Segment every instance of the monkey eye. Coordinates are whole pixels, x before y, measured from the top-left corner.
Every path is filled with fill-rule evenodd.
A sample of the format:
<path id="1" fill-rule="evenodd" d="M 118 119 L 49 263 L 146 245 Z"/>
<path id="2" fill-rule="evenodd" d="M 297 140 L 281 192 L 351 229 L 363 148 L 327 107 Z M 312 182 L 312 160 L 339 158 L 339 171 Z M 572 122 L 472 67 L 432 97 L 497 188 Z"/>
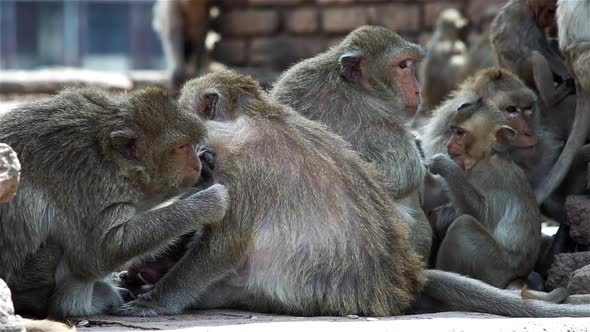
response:
<path id="1" fill-rule="evenodd" d="M 512 113 L 517 113 L 518 111 L 519 110 L 515 107 L 511 105 L 511 106 L 506 107 L 505 111 L 506 110 L 509 113 L 514 114 Z"/>
<path id="2" fill-rule="evenodd" d="M 399 67 L 402 69 L 406 69 L 409 65 L 408 66 L 408 62 L 409 61 L 405 60 L 399 63 Z"/>
<path id="3" fill-rule="evenodd" d="M 452 134 L 457 136 L 458 137 L 463 137 L 466 133 L 467 132 L 463 129 L 459 127 L 452 127 L 451 130 Z"/>

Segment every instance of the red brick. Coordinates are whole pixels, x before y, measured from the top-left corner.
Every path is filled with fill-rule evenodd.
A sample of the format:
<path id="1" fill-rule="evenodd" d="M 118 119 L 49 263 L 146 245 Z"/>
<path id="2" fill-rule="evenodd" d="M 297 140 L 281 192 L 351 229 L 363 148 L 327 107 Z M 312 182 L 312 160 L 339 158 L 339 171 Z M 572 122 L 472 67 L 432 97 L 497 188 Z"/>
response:
<path id="1" fill-rule="evenodd" d="M 243 65 L 247 63 L 247 43 L 245 40 L 237 39 L 223 39 L 216 43 L 213 52 L 212 57 L 216 60 L 223 63 L 233 65 Z"/>
<path id="2" fill-rule="evenodd" d="M 302 3 L 303 3 L 307 0 L 248 0 L 249 4 L 254 6 L 258 5 L 283 6 L 294 5 Z"/>
<path id="3" fill-rule="evenodd" d="M 221 34 L 224 36 L 251 36 L 270 35 L 274 33 L 278 30 L 279 22 L 279 16 L 277 10 L 265 9 L 248 9 L 244 10 L 237 10 L 221 14 L 220 21 Z"/>
<path id="4" fill-rule="evenodd" d="M 420 28 L 420 7 L 414 4 L 410 5 L 400 4 L 393 4 L 389 5 L 377 5 L 370 8 L 371 24 L 380 25 L 384 26 L 396 32 L 417 32 Z"/>
<path id="5" fill-rule="evenodd" d="M 368 18 L 368 12 L 366 7 L 362 7 L 343 8 L 333 8 L 325 9 L 322 13 L 323 31 L 330 33 L 347 33 L 359 26 L 365 25 L 369 23 Z"/>
<path id="6" fill-rule="evenodd" d="M 288 13 L 286 23 L 288 31 L 298 33 L 306 33 L 317 32 L 319 23 L 318 20 L 318 13 L 315 9 L 311 8 L 306 8 L 302 9 L 296 9 Z"/>
<path id="7" fill-rule="evenodd" d="M 275 68 L 286 68 L 302 59 L 311 57 L 327 49 L 328 43 L 327 38 L 317 37 L 295 37 L 279 36 L 281 37 L 261 38 L 256 38 L 252 41 L 250 51 L 250 64 L 255 65 L 269 65 Z"/>

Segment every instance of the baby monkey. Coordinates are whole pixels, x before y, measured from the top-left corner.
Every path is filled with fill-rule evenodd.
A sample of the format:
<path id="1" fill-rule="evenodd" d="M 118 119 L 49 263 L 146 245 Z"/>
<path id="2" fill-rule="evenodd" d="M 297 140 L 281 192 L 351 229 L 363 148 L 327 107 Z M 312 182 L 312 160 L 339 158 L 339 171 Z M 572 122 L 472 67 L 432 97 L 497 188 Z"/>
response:
<path id="1" fill-rule="evenodd" d="M 451 136 L 447 144 L 448 155 L 438 154 L 433 157 L 430 166 L 431 172 L 440 175 L 447 181 L 451 203 L 435 210 L 435 231 L 442 240 L 436 261 L 437 268 L 475 277 L 497 287 L 504 288 L 516 280 L 525 279 L 532 270 L 539 252 L 541 235 L 540 212 L 537 206 L 534 194 L 523 171 L 511 160 L 505 150 L 517 135 L 516 131 L 507 125 L 505 118 L 492 101 L 480 99 L 474 102 L 464 104 L 459 107 L 450 123 Z"/>

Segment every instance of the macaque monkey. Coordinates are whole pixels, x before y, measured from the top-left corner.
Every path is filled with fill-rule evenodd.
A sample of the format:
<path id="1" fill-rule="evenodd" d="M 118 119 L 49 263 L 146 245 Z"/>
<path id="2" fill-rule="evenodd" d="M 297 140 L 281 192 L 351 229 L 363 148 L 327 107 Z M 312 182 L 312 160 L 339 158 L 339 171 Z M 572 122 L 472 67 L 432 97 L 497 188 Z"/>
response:
<path id="1" fill-rule="evenodd" d="M 422 83 L 423 97 L 423 107 L 427 114 L 428 114 L 444 100 L 449 93 L 455 89 L 460 79 L 460 75 L 464 72 L 466 64 L 467 47 L 465 41 L 467 37 L 468 27 L 468 20 L 456 9 L 452 8 L 442 11 L 437 20 L 432 38 L 428 44 L 427 48 L 428 52 L 421 66 L 421 70 L 420 79 Z"/>
<path id="2" fill-rule="evenodd" d="M 424 51 L 421 47 L 405 40 L 395 33 L 383 27 L 365 26 L 354 30 L 337 46 L 312 58 L 301 61 L 283 74 L 278 80 L 271 91 L 271 96 L 278 101 L 290 106 L 296 111 L 310 119 L 326 124 L 332 131 L 341 136 L 366 160 L 375 163 L 380 171 L 384 173 L 384 186 L 396 203 L 406 207 L 409 214 L 405 219 L 411 229 L 411 242 L 426 261 L 430 253 L 432 231 L 420 206 L 419 190 L 423 182 L 425 171 L 420 153 L 414 137 L 406 126 L 416 112 L 421 102 L 421 91 L 416 76 L 417 63 L 422 59 Z"/>
<path id="3" fill-rule="evenodd" d="M 520 79 L 513 74 L 503 69 L 497 68 L 489 68 L 480 71 L 475 75 L 465 80 L 449 99 L 433 112 L 433 117 L 422 130 L 422 146 L 427 159 L 438 153 L 446 153 L 446 145 L 451 135 L 448 129 L 450 121 L 459 106 L 467 102 L 482 98 L 491 100 L 500 110 L 508 121 L 508 125 L 516 131 L 515 137 L 506 148 L 511 158 L 525 173 L 533 189 L 539 190 L 542 183 L 558 156 L 561 145 L 555 139 L 553 135 L 541 126 L 536 95 Z"/>
<path id="4" fill-rule="evenodd" d="M 179 90 L 184 82 L 192 77 L 197 76 L 205 65 L 206 56 L 207 52 L 205 42 L 209 26 L 209 11 L 208 0 L 158 0 L 154 6 L 153 27 L 159 35 L 161 40 L 168 67 L 171 72 L 171 81 L 173 90 Z"/>
<path id="5" fill-rule="evenodd" d="M 423 269 L 418 255 L 408 241 L 408 227 L 382 185 L 382 173 L 359 157 L 342 138 L 330 132 L 325 126 L 307 119 L 291 109 L 274 101 L 250 78 L 231 72 L 218 72 L 188 82 L 181 91 L 180 104 L 185 111 L 198 111 L 206 120 L 208 135 L 203 143 L 216 151 L 215 177 L 229 189 L 232 199 L 222 223 L 204 226 L 202 237 L 194 242 L 184 257 L 150 291 L 123 306 L 118 313 L 123 315 L 148 316 L 179 313 L 186 309 L 234 308 L 294 315 L 362 315 L 379 316 L 396 315 L 413 310 L 424 310 L 420 303 L 439 303 L 447 310 L 471 310 L 517 316 L 590 316 L 590 306 L 559 305 L 533 300 L 524 300 L 517 294 L 495 288 L 480 281 L 449 272 Z"/>
<path id="6" fill-rule="evenodd" d="M 538 65 L 531 56 L 533 51 L 539 52 L 546 60 L 546 64 L 554 75 L 558 84 L 569 77 L 561 55 L 557 49 L 551 45 L 546 36 L 544 29 L 548 28 L 555 24 L 555 6 L 556 0 L 510 0 L 501 10 L 492 24 L 490 37 L 499 66 L 507 69 L 518 75 L 529 87 L 534 88 L 534 66 Z"/>
<path id="7" fill-rule="evenodd" d="M 107 92 L 88 89 L 70 89 L 50 98 L 23 104 L 0 117 L 0 141 L 11 145 L 17 153 L 22 165 L 20 187 L 13 201 L 0 207 L 0 275 L 13 291 L 15 307 L 31 315 L 61 319 L 68 317 L 106 313 L 123 303 L 122 297 L 111 281 L 111 273 L 133 258 L 158 249 L 173 239 L 206 224 L 220 222 L 228 204 L 227 189 L 219 184 L 194 194 L 186 194 L 184 198 L 162 208 L 150 210 L 154 206 L 189 189 L 200 180 L 201 164 L 194 147 L 205 135 L 205 128 L 196 111 L 180 110 L 175 102 L 161 89 L 150 88 L 124 95 L 111 95 Z"/>
<path id="8" fill-rule="evenodd" d="M 449 128 L 452 134 L 447 144 L 448 155 L 440 154 L 433 156 L 429 164 L 430 171 L 443 177 L 447 183 L 455 215 L 447 214 L 442 218 L 436 218 L 435 228 L 439 234 L 444 233 L 436 261 L 436 268 L 471 276 L 500 288 L 504 288 L 517 279 L 526 279 L 534 266 L 539 252 L 541 240 L 541 215 L 533 193 L 523 172 L 510 158 L 504 147 L 511 145 L 517 137 L 516 131 L 508 126 L 509 122 L 492 101 L 479 99 L 473 102 L 461 105 L 452 117 Z"/>

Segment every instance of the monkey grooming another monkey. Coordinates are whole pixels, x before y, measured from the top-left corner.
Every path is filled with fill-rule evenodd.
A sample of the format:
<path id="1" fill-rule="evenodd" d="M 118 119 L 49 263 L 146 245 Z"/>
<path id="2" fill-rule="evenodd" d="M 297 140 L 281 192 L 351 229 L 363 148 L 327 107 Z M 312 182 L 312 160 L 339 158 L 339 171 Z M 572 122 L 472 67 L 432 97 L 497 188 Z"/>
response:
<path id="1" fill-rule="evenodd" d="M 0 117 L 0 141 L 11 145 L 17 153 L 22 164 L 20 189 L 11 202 L 0 206 L 0 275 L 13 291 L 16 307 L 31 315 L 62 319 L 66 317 L 105 313 L 123 303 L 122 297 L 110 281 L 111 273 L 133 258 L 157 249 L 171 240 L 202 225 L 220 221 L 225 212 L 228 198 L 225 187 L 220 185 L 195 193 L 160 209 L 149 210 L 154 206 L 192 186 L 199 180 L 201 164 L 194 148 L 204 135 L 205 129 L 196 111 L 180 110 L 175 103 L 163 90 L 153 88 L 114 97 L 106 92 L 84 89 L 67 90 L 51 98 L 22 105 Z M 39 290 L 36 297 L 32 296 L 35 290 Z"/>
<path id="2" fill-rule="evenodd" d="M 171 82 L 173 90 L 178 91 L 184 82 L 192 77 L 197 76 L 205 64 L 206 54 L 206 48 L 205 41 L 209 26 L 209 8 L 207 0 L 158 0 L 154 6 L 153 15 L 153 28 L 159 34 L 168 66 L 171 73 Z"/>
<path id="3" fill-rule="evenodd" d="M 422 83 L 423 97 L 423 107 L 428 115 L 436 107 L 437 107 L 456 86 L 459 82 L 461 74 L 464 72 L 466 64 L 467 48 L 465 41 L 467 34 L 468 20 L 456 9 L 453 8 L 442 11 L 436 22 L 434 33 L 427 47 L 428 51 L 427 55 L 421 65 L 421 73 L 420 78 Z"/>
<path id="4" fill-rule="evenodd" d="M 436 264 L 437 268 L 471 276 L 503 289 L 516 279 L 526 279 L 533 268 L 540 250 L 541 236 L 541 215 L 533 193 L 522 170 L 512 161 L 502 145 L 510 145 L 517 136 L 515 130 L 506 125 L 508 121 L 492 102 L 479 99 L 475 102 L 463 104 L 456 111 L 450 123 L 451 136 L 447 144 L 448 154 L 436 154 L 430 162 L 430 171 L 443 177 L 447 182 L 452 205 L 457 211 L 457 218 L 437 218 L 435 227 L 441 233 L 446 233 L 439 248 Z"/>
<path id="5" fill-rule="evenodd" d="M 411 229 L 411 242 L 426 261 L 429 257 L 432 237 L 430 225 L 420 206 L 419 190 L 423 183 L 425 172 L 420 152 L 413 136 L 406 127 L 421 102 L 421 91 L 416 76 L 416 65 L 423 58 L 424 50 L 418 45 L 408 42 L 392 31 L 382 27 L 364 26 L 352 31 L 338 46 L 312 58 L 304 60 L 285 72 L 274 85 L 271 96 L 278 101 L 291 107 L 308 118 L 325 124 L 335 133 L 342 136 L 367 161 L 376 163 L 379 170 L 385 174 L 384 186 L 395 202 L 407 207 L 410 216 L 405 219 Z"/>
<path id="6" fill-rule="evenodd" d="M 228 211 L 221 223 L 208 225 L 203 230 L 203 236 L 171 270 L 155 286 L 152 291 L 123 306 L 118 313 L 123 315 L 146 316 L 181 313 L 184 309 L 233 308 L 296 315 L 396 315 L 409 311 L 412 303 L 424 301 L 440 303 L 444 310 L 471 310 L 515 316 L 590 316 L 590 306 L 559 305 L 533 300 L 524 300 L 517 294 L 490 286 L 480 281 L 449 272 L 432 270 L 423 271 L 420 259 L 408 241 L 408 228 L 381 185 L 380 173 L 372 164 L 362 161 L 346 142 L 319 124 L 270 99 L 254 80 L 231 72 L 220 72 L 189 81 L 182 90 L 180 104 L 186 110 L 197 110 L 207 121 L 208 137 L 204 143 L 216 151 L 217 162 L 214 172 L 217 179 L 229 189 L 232 197 Z M 418 294 L 424 283 L 424 272 L 428 280 L 424 292 Z"/>

